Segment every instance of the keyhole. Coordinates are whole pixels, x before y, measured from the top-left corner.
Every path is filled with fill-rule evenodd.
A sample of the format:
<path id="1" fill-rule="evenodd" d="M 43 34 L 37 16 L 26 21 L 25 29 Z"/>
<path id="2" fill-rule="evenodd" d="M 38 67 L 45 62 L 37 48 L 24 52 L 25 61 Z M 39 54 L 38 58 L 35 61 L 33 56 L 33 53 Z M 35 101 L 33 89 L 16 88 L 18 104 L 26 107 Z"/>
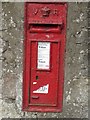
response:
<path id="1" fill-rule="evenodd" d="M 36 80 L 40 79 L 38 78 L 40 77 L 36 76 Z"/>

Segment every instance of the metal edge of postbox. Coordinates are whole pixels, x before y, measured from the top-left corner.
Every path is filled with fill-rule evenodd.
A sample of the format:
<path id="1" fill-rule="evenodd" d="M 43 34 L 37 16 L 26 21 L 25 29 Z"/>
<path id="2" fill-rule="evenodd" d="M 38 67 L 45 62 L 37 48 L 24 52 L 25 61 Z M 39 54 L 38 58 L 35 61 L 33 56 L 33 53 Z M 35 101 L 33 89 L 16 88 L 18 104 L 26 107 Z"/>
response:
<path id="1" fill-rule="evenodd" d="M 31 111 L 30 110 L 30 109 L 28 105 L 28 98 L 29 100 L 28 94 L 29 90 L 28 90 L 30 86 L 29 85 L 29 79 L 26 80 L 26 77 L 27 79 L 30 71 L 28 70 L 26 70 L 27 62 L 26 64 L 26 59 L 27 55 L 26 57 L 27 53 L 27 37 L 26 36 L 27 26 L 28 28 L 27 23 L 27 4 L 28 4 L 30 3 L 25 3 L 25 7 L 24 20 L 24 51 L 23 49 L 24 53 L 24 58 L 23 63 L 24 61 L 23 68 L 23 96 L 22 94 L 23 99 L 22 106 L 22 110 L 25 111 L 30 112 L 28 111 L 33 112 Z M 63 85 L 64 83 L 64 69 L 62 72 L 62 83 Z M 51 112 L 61 112 L 63 110 L 56 109 L 58 110 L 52 109 Z M 63 49 L 64 51 L 63 52 L 62 59 L 64 59 L 65 43 L 65 41 L 63 45 Z M 67 21 L 67 3 L 64 3 L 66 7 L 66 16 L 65 21 Z M 44 111 L 40 109 L 38 112 L 48 112 L 49 111 L 50 113 L 50 110 L 49 109 Z M 64 68 L 64 61 L 62 65 Z M 63 39 L 66 39 L 66 35 L 65 33 L 65 38 Z M 58 3 L 63 4 L 63 3 L 58 2 Z M 63 93 L 62 95 L 62 100 L 63 98 Z M 27 73 L 27 78 L 26 75 L 26 71 Z M 66 33 L 66 29 L 65 27 L 65 31 Z M 49 2 L 52 3 L 53 5 L 53 2 Z M 46 1 L 45 4 L 47 3 Z M 63 87 L 64 85 L 61 86 Z M 32 1 L 31 3 L 33 3 Z M 66 25 L 65 26 L 66 28 Z"/>

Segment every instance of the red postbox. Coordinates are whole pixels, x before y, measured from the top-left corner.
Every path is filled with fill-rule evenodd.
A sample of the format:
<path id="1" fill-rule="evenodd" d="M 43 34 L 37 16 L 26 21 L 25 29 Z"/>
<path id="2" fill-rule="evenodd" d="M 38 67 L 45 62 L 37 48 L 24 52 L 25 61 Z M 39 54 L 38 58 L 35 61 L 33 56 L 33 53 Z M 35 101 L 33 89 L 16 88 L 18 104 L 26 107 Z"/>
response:
<path id="1" fill-rule="evenodd" d="M 24 41 L 25 54 L 24 59 L 25 57 L 24 64 L 24 71 L 23 90 L 23 110 L 26 111 L 31 111 L 50 112 L 61 112 L 62 108 L 63 96 L 64 73 L 64 53 L 65 49 L 66 33 L 66 22 L 67 4 L 65 3 L 26 3 L 25 8 L 25 43 Z"/>

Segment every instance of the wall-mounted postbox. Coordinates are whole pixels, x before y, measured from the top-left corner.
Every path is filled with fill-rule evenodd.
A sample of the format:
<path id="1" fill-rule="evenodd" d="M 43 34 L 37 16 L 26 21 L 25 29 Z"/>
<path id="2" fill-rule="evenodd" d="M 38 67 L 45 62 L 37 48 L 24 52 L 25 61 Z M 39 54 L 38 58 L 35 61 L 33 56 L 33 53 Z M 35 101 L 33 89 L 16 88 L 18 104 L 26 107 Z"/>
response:
<path id="1" fill-rule="evenodd" d="M 24 72 L 23 91 L 23 110 L 28 111 L 33 111 L 52 112 L 60 112 L 62 109 L 63 96 L 64 66 L 64 56 L 66 36 L 66 19 L 67 7 L 66 3 L 26 3 L 25 8 L 25 40 L 24 44 L 25 48 Z"/>

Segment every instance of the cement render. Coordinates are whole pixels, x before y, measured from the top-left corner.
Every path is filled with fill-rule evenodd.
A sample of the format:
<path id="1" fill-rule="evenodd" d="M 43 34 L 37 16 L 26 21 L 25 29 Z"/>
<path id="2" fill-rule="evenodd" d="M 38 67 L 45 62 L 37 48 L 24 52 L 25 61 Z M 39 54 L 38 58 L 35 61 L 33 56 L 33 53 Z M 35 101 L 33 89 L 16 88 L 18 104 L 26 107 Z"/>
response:
<path id="1" fill-rule="evenodd" d="M 2 83 L 0 87 L 0 107 L 1 105 L 0 111 L 2 111 L 1 117 L 6 118 L 58 118 L 88 118 L 88 57 L 87 59 L 88 51 L 88 46 L 87 48 L 88 40 L 87 38 L 88 34 L 88 25 L 87 21 L 88 3 L 80 3 L 76 2 L 72 3 L 68 3 L 67 27 L 67 40 L 66 44 L 65 61 L 65 71 L 64 90 L 63 109 L 62 113 L 48 113 L 28 112 L 23 112 L 21 106 L 22 108 L 22 88 L 23 60 L 23 43 L 24 37 L 23 33 L 24 13 L 24 4 L 22 3 L 18 3 L 14 2 L 10 3 L 6 2 L 8 3 L 2 3 L 2 12 L 0 12 L 0 15 L 2 15 L 2 30 L 0 27 L 0 43 L 2 43 L 3 49 L 2 46 L 0 50 L 2 54 L 2 58 L 0 61 L 0 67 L 3 68 L 0 73 L 0 83 Z M 1 37 L 1 33 L 2 31 L 2 35 Z"/>

